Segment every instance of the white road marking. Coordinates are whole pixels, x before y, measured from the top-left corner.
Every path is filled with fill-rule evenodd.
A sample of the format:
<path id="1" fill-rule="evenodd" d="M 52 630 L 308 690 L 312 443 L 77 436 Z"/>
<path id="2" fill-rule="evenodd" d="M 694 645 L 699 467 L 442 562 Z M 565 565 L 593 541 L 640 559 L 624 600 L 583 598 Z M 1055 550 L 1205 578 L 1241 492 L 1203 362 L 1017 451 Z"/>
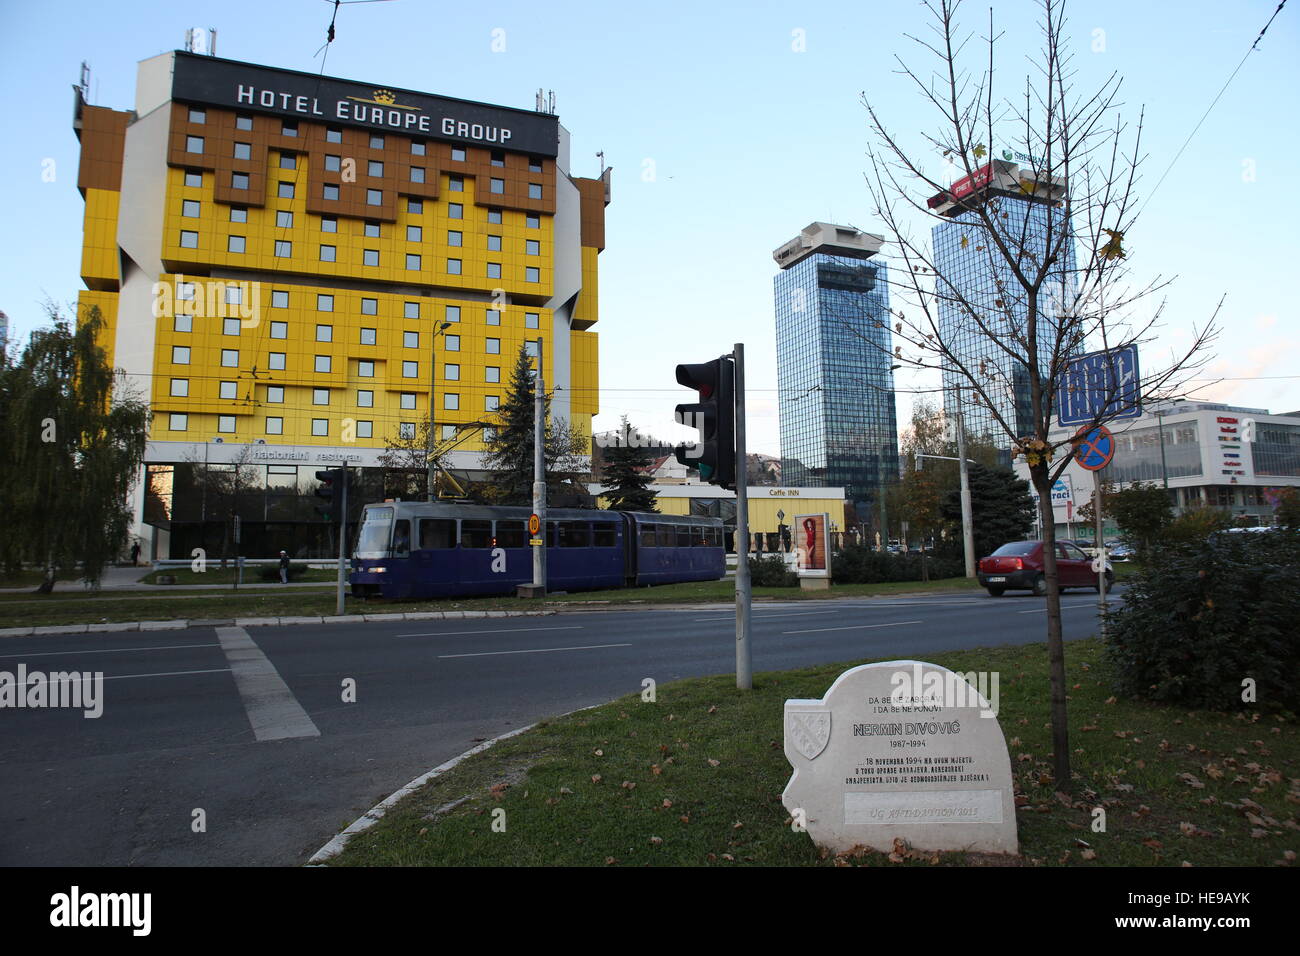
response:
<path id="1" fill-rule="evenodd" d="M 256 739 L 262 741 L 314 736 L 320 736 L 320 731 L 299 703 L 269 660 L 242 627 L 217 627 L 216 631 Z"/>
<path id="2" fill-rule="evenodd" d="M 72 651 L 0 655 L 0 659 L 54 656 L 72 656 L 80 654 L 98 654 L 120 652 L 199 648 L 204 647 L 219 647 L 219 644 L 211 643 L 204 644 L 155 646 L 147 647 L 112 648 L 103 649 L 101 648 Z"/>
<path id="3" fill-rule="evenodd" d="M 545 653 L 550 652 L 582 650 L 634 646 L 628 643 L 610 644 L 532 649 L 470 653 L 443 655 L 439 655 L 439 659 L 443 659 L 518 654 Z"/>
<path id="4" fill-rule="evenodd" d="M 198 674 L 227 673 L 231 668 L 218 668 L 216 669 L 196 670 L 173 672 L 162 672 L 128 675 L 118 675 L 104 676 L 102 680 L 132 679 L 166 676 L 178 676 Z M 72 681 L 81 681 L 84 675 L 80 675 L 73 677 L 64 676 L 58 679 L 57 683 L 66 683 Z M 25 686 L 30 686 L 38 681 L 34 678 L 25 682 Z M 46 675 L 45 682 L 55 682 L 52 675 Z"/>
<path id="5" fill-rule="evenodd" d="M 787 631 L 781 632 L 784 634 L 796 634 L 820 632 L 878 628 L 924 623 L 918 619 L 913 621 L 905 621 L 874 624 L 844 626 L 838 627 L 810 629 Z"/>
<path id="6" fill-rule="evenodd" d="M 1061 605 L 1061 610 L 1077 608 L 1093 608 L 1094 610 L 1098 608 L 1098 602 L 1093 601 L 1085 604 Z M 1045 607 L 1016 612 L 1020 614 L 1037 613 L 1045 613 L 1048 608 Z M 1112 603 L 1118 603 L 1108 601 L 1107 604 Z"/>
<path id="7" fill-rule="evenodd" d="M 840 613 L 840 610 L 834 610 L 788 613 L 761 613 L 756 610 L 751 614 L 754 620 L 764 619 L 773 620 L 804 616 L 813 616 Z M 728 615 L 713 617 L 692 619 L 695 622 L 735 621 L 735 613 Z"/>
<path id="8" fill-rule="evenodd" d="M 449 631 L 422 633 L 401 634 L 397 637 L 435 637 L 457 635 L 488 634 L 542 631 L 555 631 L 560 630 L 583 629 L 581 625 L 566 626 L 496 629 Z"/>

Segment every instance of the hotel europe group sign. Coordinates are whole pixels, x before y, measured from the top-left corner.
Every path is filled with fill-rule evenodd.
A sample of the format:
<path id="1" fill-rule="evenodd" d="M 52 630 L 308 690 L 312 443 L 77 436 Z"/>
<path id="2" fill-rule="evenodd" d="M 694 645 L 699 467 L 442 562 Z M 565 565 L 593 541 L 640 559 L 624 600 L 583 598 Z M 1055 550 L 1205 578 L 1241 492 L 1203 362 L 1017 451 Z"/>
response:
<path id="1" fill-rule="evenodd" d="M 384 87 L 375 87 L 317 75 L 273 69 L 179 51 L 175 53 L 172 95 L 173 100 L 386 131 L 474 145 L 498 147 L 553 158 L 558 154 L 558 119 L 550 114 L 505 108 Z"/>

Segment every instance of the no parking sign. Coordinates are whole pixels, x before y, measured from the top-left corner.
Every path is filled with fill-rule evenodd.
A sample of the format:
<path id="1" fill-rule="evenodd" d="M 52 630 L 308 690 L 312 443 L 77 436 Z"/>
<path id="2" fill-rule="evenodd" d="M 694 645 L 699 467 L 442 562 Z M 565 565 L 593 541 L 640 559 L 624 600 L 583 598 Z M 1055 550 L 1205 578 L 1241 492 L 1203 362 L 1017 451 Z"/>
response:
<path id="1" fill-rule="evenodd" d="M 1112 433 L 1104 426 L 1099 426 L 1085 432 L 1080 432 L 1074 440 L 1074 456 L 1080 467 L 1094 472 L 1106 467 L 1112 460 L 1115 449 L 1115 442 Z"/>

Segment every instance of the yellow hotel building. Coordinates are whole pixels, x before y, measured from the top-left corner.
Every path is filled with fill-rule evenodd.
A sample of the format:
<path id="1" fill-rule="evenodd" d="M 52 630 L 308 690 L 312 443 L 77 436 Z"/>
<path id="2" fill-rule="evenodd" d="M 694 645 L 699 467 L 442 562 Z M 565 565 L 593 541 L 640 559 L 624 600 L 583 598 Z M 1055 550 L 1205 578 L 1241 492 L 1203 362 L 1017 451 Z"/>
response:
<path id="1" fill-rule="evenodd" d="M 329 555 L 334 534 L 312 508 L 316 470 L 345 461 L 362 469 L 363 491 L 372 499 L 385 493 L 378 459 L 389 439 L 414 437 L 431 412 L 437 440 L 462 439 L 446 457 L 450 470 L 472 476 L 481 466 L 482 430 L 505 394 L 519 348 L 542 352 L 553 412 L 587 437 L 597 408 L 597 257 L 604 245 L 604 208 L 609 200 L 609 170 L 594 179 L 570 175 L 568 133 L 551 113 L 520 110 L 175 51 L 139 63 L 134 111 L 89 106 L 79 90 L 74 125 L 82 145 L 78 185 L 85 199 L 82 312 L 97 306 L 106 324 L 102 346 L 154 410 L 146 469 L 135 496 L 136 532 L 146 558 L 189 558 L 194 546 L 253 557 Z M 238 552 L 228 540 L 237 513 L 243 538 Z"/>

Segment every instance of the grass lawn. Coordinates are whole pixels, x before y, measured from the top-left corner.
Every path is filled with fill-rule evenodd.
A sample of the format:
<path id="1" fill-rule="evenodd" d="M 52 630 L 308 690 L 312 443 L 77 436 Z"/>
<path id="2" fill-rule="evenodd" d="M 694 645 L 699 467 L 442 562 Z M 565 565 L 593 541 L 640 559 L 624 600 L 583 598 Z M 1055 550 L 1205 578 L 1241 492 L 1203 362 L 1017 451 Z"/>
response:
<path id="1" fill-rule="evenodd" d="M 638 693 L 542 724 L 465 761 L 410 796 L 349 845 L 331 865 L 893 865 L 880 853 L 822 860 L 807 834 L 793 832 L 779 797 L 792 773 L 782 751 L 782 702 L 790 697 L 821 697 L 839 672 L 862 661 L 755 676 L 753 692 L 736 691 L 732 676 L 684 680 L 657 688 L 657 703 L 643 703 Z M 1067 645 L 1075 799 L 1058 798 L 1050 772 L 1046 653 L 1043 645 L 942 654 L 933 660 L 956 671 L 993 670 L 1001 673 L 1001 725 L 1008 741 L 1017 796 L 1021 858 L 944 853 L 937 862 L 952 865 L 1224 865 L 1271 866 L 1300 844 L 1296 814 L 1300 796 L 1300 741 L 1292 718 L 1197 712 L 1114 699 L 1106 679 L 1099 640 Z M 1095 806 L 1106 810 L 1106 832 L 1091 831 Z M 494 818 L 504 819 L 505 832 L 494 832 Z M 1080 839 L 1096 854 L 1085 860 Z"/>

